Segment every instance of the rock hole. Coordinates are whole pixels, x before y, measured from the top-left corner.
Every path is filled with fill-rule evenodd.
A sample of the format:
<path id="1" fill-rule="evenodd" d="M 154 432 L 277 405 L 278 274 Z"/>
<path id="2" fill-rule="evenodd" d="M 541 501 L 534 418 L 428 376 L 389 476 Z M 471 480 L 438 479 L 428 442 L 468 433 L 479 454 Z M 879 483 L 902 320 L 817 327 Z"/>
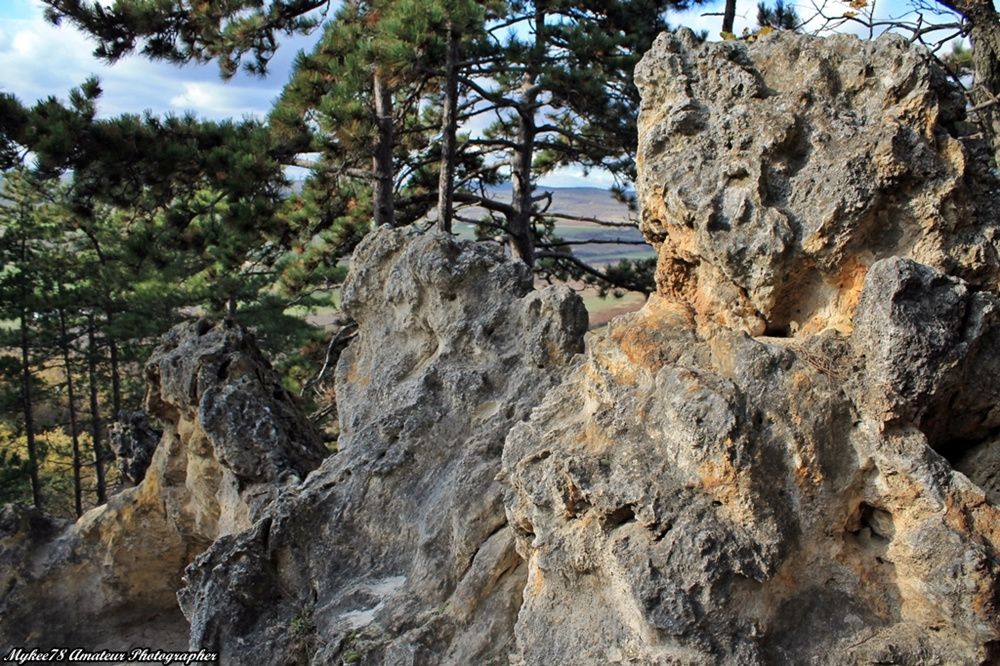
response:
<path id="1" fill-rule="evenodd" d="M 616 509 L 609 513 L 605 514 L 604 519 L 604 527 L 609 530 L 614 529 L 624 524 L 631 522 L 635 522 L 635 515 L 633 505 L 626 505 Z"/>
<path id="2" fill-rule="evenodd" d="M 792 337 L 791 325 L 774 326 L 772 321 L 765 330 L 764 335 L 768 337 L 781 338 L 788 338 Z"/>
<path id="3" fill-rule="evenodd" d="M 516 410 L 514 405 L 510 405 L 505 411 L 504 414 L 505 418 L 509 420 L 514 418 Z"/>
<path id="4" fill-rule="evenodd" d="M 932 446 L 936 452 L 942 456 L 954 467 L 958 466 L 963 459 L 970 451 L 983 442 L 996 438 L 1000 432 L 994 431 L 990 435 L 983 439 L 952 439 Z M 921 430 L 928 434 L 926 431 L 931 429 L 922 426 Z M 922 423 L 921 426 L 927 425 Z"/>
<path id="5" fill-rule="evenodd" d="M 873 540 L 885 544 L 891 541 L 895 535 L 894 519 L 891 513 L 862 501 L 858 508 L 855 519 L 850 522 L 855 524 L 848 527 L 855 527 L 848 530 L 856 535 L 860 535 L 867 530 Z"/>
<path id="6" fill-rule="evenodd" d="M 450 302 L 456 300 L 457 296 L 455 293 L 444 293 L 442 296 L 445 301 L 449 301 Z"/>

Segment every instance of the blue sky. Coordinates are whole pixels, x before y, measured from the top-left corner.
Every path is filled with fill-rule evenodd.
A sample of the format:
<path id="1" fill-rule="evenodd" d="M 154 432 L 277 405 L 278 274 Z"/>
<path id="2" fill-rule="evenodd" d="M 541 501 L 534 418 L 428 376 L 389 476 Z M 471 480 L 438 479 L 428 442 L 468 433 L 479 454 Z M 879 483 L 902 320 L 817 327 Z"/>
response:
<path id="1" fill-rule="evenodd" d="M 137 56 L 127 57 L 112 67 L 92 57 L 94 44 L 69 25 L 53 26 L 44 21 L 42 4 L 36 0 L 0 0 L 0 91 L 13 94 L 26 105 L 51 96 L 65 100 L 71 88 L 78 86 L 90 75 L 98 75 L 104 92 L 99 105 L 99 115 L 110 117 L 149 110 L 156 114 L 193 112 L 205 119 L 264 117 L 285 83 L 295 52 L 312 42 L 304 38 L 284 44 L 272 61 L 272 74 L 264 80 L 240 74 L 229 81 L 221 81 L 216 64 L 179 66 L 152 62 Z M 721 11 L 722 4 L 720 0 L 714 6 L 710 4 L 687 13 L 669 18 L 672 24 L 708 30 L 712 39 L 718 34 L 722 17 L 701 14 Z M 572 169 L 547 179 L 548 186 L 609 185 L 598 173 L 583 181 Z M 755 24 L 756 0 L 739 0 L 736 31 Z M 812 0 L 791 0 L 788 4 L 798 6 L 799 14 L 805 16 Z M 830 0 L 830 6 L 847 6 L 839 0 Z M 886 0 L 881 0 L 883 8 L 893 6 Z M 890 0 L 897 5 L 903 0 Z"/>

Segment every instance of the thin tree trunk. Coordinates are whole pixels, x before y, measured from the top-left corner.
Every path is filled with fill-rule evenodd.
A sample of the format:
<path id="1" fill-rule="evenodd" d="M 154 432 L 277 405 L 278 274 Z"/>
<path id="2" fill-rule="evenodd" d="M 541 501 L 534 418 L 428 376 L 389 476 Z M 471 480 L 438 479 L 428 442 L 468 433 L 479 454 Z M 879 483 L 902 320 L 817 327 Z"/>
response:
<path id="1" fill-rule="evenodd" d="M 59 311 L 61 340 L 60 345 L 63 356 L 64 364 L 67 380 L 67 396 L 73 455 L 74 495 L 76 515 L 80 517 L 83 512 L 82 497 L 82 459 L 79 438 L 79 433 L 75 403 L 75 393 L 73 379 L 73 373 L 70 358 L 69 340 L 64 309 L 60 307 Z M 59 290 L 61 296 L 63 289 L 60 283 Z"/>
<path id="2" fill-rule="evenodd" d="M 535 96 L 531 91 L 534 86 L 533 77 L 526 80 L 524 86 L 525 92 L 519 112 L 519 123 L 516 149 L 513 162 L 512 197 L 513 214 L 508 218 L 511 253 L 514 257 L 522 261 L 530 267 L 534 267 L 534 247 L 531 224 L 533 210 L 532 201 L 532 176 L 531 169 L 534 152 L 535 133 L 534 106 Z"/>
<path id="3" fill-rule="evenodd" d="M 374 96 L 377 127 L 377 137 L 373 165 L 374 179 L 373 186 L 374 224 L 376 228 L 384 224 L 392 225 L 394 217 L 393 186 L 394 177 L 393 160 L 393 107 L 392 92 L 377 69 L 374 78 Z"/>
<path id="4" fill-rule="evenodd" d="M 523 78 L 520 101 L 518 107 L 518 130 L 512 168 L 512 203 L 513 213 L 508 218 L 510 248 L 513 256 L 522 261 L 530 267 L 534 266 L 535 252 L 531 224 L 533 211 L 532 192 L 532 168 L 535 149 L 536 129 L 535 117 L 539 92 L 535 68 L 529 68 Z M 542 9 L 536 7 L 535 22 L 535 51 L 540 57 L 544 52 L 544 27 L 545 15 Z"/>
<path id="5" fill-rule="evenodd" d="M 122 409 L 122 395 L 119 362 L 119 352 L 117 344 L 111 332 L 113 321 L 113 310 L 110 297 L 107 297 L 105 304 L 105 318 L 108 328 L 109 333 L 106 338 L 108 344 L 111 373 L 112 387 L 112 397 L 113 413 L 116 417 Z"/>
<path id="6" fill-rule="evenodd" d="M 42 509 L 42 498 L 39 474 L 39 467 L 34 428 L 34 419 L 31 387 L 30 346 L 28 332 L 28 316 L 26 308 L 22 308 L 20 321 L 21 335 L 21 344 L 23 371 L 22 376 L 23 383 L 22 390 L 22 396 L 29 464 L 29 471 L 32 490 L 33 503 L 36 508 Z"/>
<path id="7" fill-rule="evenodd" d="M 437 227 L 440 232 L 450 234 L 452 227 L 457 133 L 458 61 L 458 41 L 450 20 L 447 25 L 447 48 L 442 121 L 442 138 L 439 183 L 438 218 Z"/>
<path id="8" fill-rule="evenodd" d="M 726 0 L 723 17 L 722 32 L 725 33 L 733 34 L 734 30 L 735 15 L 736 9 L 736 0 Z"/>
<path id="9" fill-rule="evenodd" d="M 95 329 L 95 318 L 93 312 L 88 313 L 88 363 L 90 390 L 90 404 L 95 473 L 97 480 L 97 500 L 99 505 L 107 502 L 106 482 L 104 468 L 104 459 L 101 447 L 100 420 L 98 400 L 97 367 Z"/>

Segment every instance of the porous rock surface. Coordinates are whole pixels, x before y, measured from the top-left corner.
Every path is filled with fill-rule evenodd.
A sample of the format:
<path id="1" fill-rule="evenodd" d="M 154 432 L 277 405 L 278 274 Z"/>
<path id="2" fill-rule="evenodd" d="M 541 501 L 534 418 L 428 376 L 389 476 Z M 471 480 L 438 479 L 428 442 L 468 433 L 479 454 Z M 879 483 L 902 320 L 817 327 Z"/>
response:
<path id="1" fill-rule="evenodd" d="M 358 323 L 358 335 L 341 356 L 336 371 L 338 409 L 341 421 L 340 449 L 299 487 L 275 501 L 251 529 L 220 539 L 188 569 L 180 601 L 191 623 L 191 648 L 218 651 L 224 664 L 353 663 L 397 665 L 502 663 L 511 647 L 526 571 L 507 521 L 497 476 L 505 437 L 559 382 L 582 347 L 588 318 L 581 299 L 564 286 L 534 292 L 528 267 L 505 258 L 500 246 L 489 243 L 459 243 L 448 237 L 384 228 L 369 236 L 357 249 L 342 295 L 344 310 Z"/>
<path id="2" fill-rule="evenodd" d="M 186 566 L 219 536 L 248 527 L 284 484 L 294 484 L 320 463 L 327 451 L 258 348 L 251 334 L 235 326 L 201 321 L 177 326 L 167 334 L 147 364 L 146 410 L 166 426 L 140 484 L 113 495 L 107 504 L 89 511 L 75 523 L 53 520 L 30 508 L 5 506 L 0 521 L 0 650 L 67 647 L 128 652 L 133 648 L 186 649 L 189 627 L 175 599 Z"/>
<path id="3" fill-rule="evenodd" d="M 745 42 L 700 43 L 685 29 L 660 36 L 635 72 L 642 97 L 637 190 L 641 206 L 641 230 L 658 251 L 658 292 L 691 308 L 700 325 L 744 330 L 751 334 L 810 335 L 832 327 L 847 333 L 868 265 L 893 255 L 911 259 L 994 291 L 1000 282 L 992 213 L 1000 201 L 987 173 L 987 154 L 967 150 L 956 136 L 965 113 L 965 100 L 923 53 L 895 34 L 867 42 L 845 34 L 822 39 L 788 33 Z"/>
<path id="4" fill-rule="evenodd" d="M 1000 404 L 1000 300 L 997 296 L 997 181 L 975 164 L 975 147 L 951 136 L 963 104 L 921 53 L 890 36 L 868 44 L 849 37 L 772 36 L 755 43 L 700 44 L 685 30 L 659 38 L 636 72 L 644 96 L 640 126 L 642 228 L 659 249 L 658 294 L 639 312 L 620 318 L 590 344 L 583 364 L 509 435 L 503 455 L 505 503 L 527 571 L 513 664 L 990 664 L 1000 662 L 1000 512 L 994 504 Z"/>
<path id="5" fill-rule="evenodd" d="M 288 420 L 239 393 L 257 375 L 235 356 L 198 361 L 192 332 L 175 334 L 151 365 L 150 407 L 170 424 L 142 485 L 125 493 L 166 499 L 137 504 L 173 533 L 204 535 L 165 555 L 171 571 L 216 539 L 187 569 L 179 602 L 190 625 L 190 648 L 218 651 L 224 664 L 548 665 L 1000 664 L 1000 320 L 997 181 L 984 166 L 982 146 L 962 136 L 963 100 L 921 52 L 890 36 L 873 42 L 776 34 L 753 43 L 701 44 L 685 30 L 661 36 L 636 72 L 643 95 L 639 157 L 643 231 L 659 251 L 658 291 L 641 311 L 617 319 L 582 350 L 587 318 L 579 298 L 563 287 L 532 292 L 530 271 L 504 257 L 500 246 L 384 228 L 360 244 L 342 298 L 359 331 L 336 367 L 341 449 L 299 483 L 314 461 L 308 434 L 289 435 L 286 447 L 269 444 Z M 139 572 L 149 559 L 120 527 L 93 528 L 126 512 L 116 500 L 72 529 L 25 510 L 0 514 L 1 557 L 29 573 L 3 573 L 1 611 L 30 606 L 27 589 L 44 590 L 48 621 L 73 602 L 103 618 L 100 603 L 52 592 L 72 560 L 107 600 L 114 571 Z M 4 640 L 28 641 L 27 623 L 3 619 Z M 149 585 L 163 604 L 177 578 Z M 84 550 L 86 533 L 105 540 Z"/>

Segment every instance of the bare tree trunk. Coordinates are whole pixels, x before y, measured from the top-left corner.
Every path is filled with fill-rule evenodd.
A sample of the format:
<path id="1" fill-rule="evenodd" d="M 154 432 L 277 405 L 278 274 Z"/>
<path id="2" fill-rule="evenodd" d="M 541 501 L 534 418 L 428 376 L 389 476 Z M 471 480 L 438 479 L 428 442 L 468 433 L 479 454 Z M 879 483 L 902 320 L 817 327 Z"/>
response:
<path id="1" fill-rule="evenodd" d="M 122 394 L 119 361 L 119 352 L 116 341 L 112 335 L 108 335 L 106 339 L 108 343 L 112 385 L 112 396 L 113 412 L 116 416 L 122 409 Z M 105 319 L 110 332 L 113 322 L 113 310 L 110 296 L 107 296 L 105 304 Z"/>
<path id="2" fill-rule="evenodd" d="M 97 485 L 96 491 L 98 504 L 103 504 L 107 502 L 107 496 L 103 454 L 101 444 L 100 425 L 101 427 L 98 400 L 97 359 L 95 331 L 95 318 L 92 311 L 88 315 L 88 363 L 90 390 L 91 431 L 94 456 L 94 462 Z"/>
<path id="3" fill-rule="evenodd" d="M 532 201 L 532 175 L 531 170 L 534 152 L 535 134 L 534 103 L 537 98 L 534 83 L 534 77 L 526 77 L 523 88 L 525 92 L 519 109 L 519 119 L 517 145 L 513 161 L 512 200 L 513 214 L 508 217 L 510 244 L 512 255 L 529 266 L 534 267 L 534 247 L 531 224 L 533 210 Z"/>
<path id="4" fill-rule="evenodd" d="M 442 149 L 439 178 L 438 220 L 437 225 L 439 232 L 451 234 L 452 228 L 457 130 L 458 64 L 458 41 L 450 21 L 447 26 L 447 50 L 442 121 Z"/>
<path id="5" fill-rule="evenodd" d="M 514 152 L 512 172 L 512 202 L 513 214 L 508 216 L 509 236 L 512 255 L 530 267 L 534 267 L 535 253 L 531 223 L 533 211 L 532 192 L 532 170 L 537 130 L 535 116 L 538 106 L 538 96 L 540 92 L 537 82 L 537 72 L 530 70 L 524 76 L 521 91 L 521 99 L 518 105 L 518 133 L 516 141 L 517 147 Z M 536 6 L 535 21 L 535 50 L 539 55 L 544 54 L 544 27 L 545 15 L 544 10 Z"/>
<path id="6" fill-rule="evenodd" d="M 735 15 L 736 9 L 736 0 L 726 0 L 723 17 L 722 32 L 725 33 L 733 34 L 734 30 Z"/>
<path id="7" fill-rule="evenodd" d="M 75 403 L 75 395 L 73 379 L 73 373 L 70 358 L 69 340 L 64 310 L 60 306 L 59 314 L 60 322 L 61 348 L 67 380 L 67 396 L 73 455 L 74 495 L 76 516 L 80 517 L 83 513 L 82 496 L 82 459 L 79 438 L 79 433 Z M 62 293 L 62 285 L 60 285 L 60 296 Z"/>
<path id="8" fill-rule="evenodd" d="M 36 508 L 42 509 L 42 498 L 39 474 L 39 463 L 37 455 L 37 447 L 35 438 L 33 405 L 31 387 L 30 348 L 28 333 L 28 317 L 26 308 L 22 308 L 20 321 L 22 361 L 23 368 L 22 379 L 22 400 L 24 415 L 29 464 L 29 471 L 32 490 L 33 503 Z"/>
<path id="9" fill-rule="evenodd" d="M 374 96 L 377 125 L 377 139 L 373 161 L 374 180 L 373 185 L 374 223 L 376 228 L 384 224 L 393 225 L 394 215 L 393 187 L 394 183 L 393 152 L 393 107 L 392 92 L 385 82 L 380 72 L 377 69 L 374 78 Z"/>

